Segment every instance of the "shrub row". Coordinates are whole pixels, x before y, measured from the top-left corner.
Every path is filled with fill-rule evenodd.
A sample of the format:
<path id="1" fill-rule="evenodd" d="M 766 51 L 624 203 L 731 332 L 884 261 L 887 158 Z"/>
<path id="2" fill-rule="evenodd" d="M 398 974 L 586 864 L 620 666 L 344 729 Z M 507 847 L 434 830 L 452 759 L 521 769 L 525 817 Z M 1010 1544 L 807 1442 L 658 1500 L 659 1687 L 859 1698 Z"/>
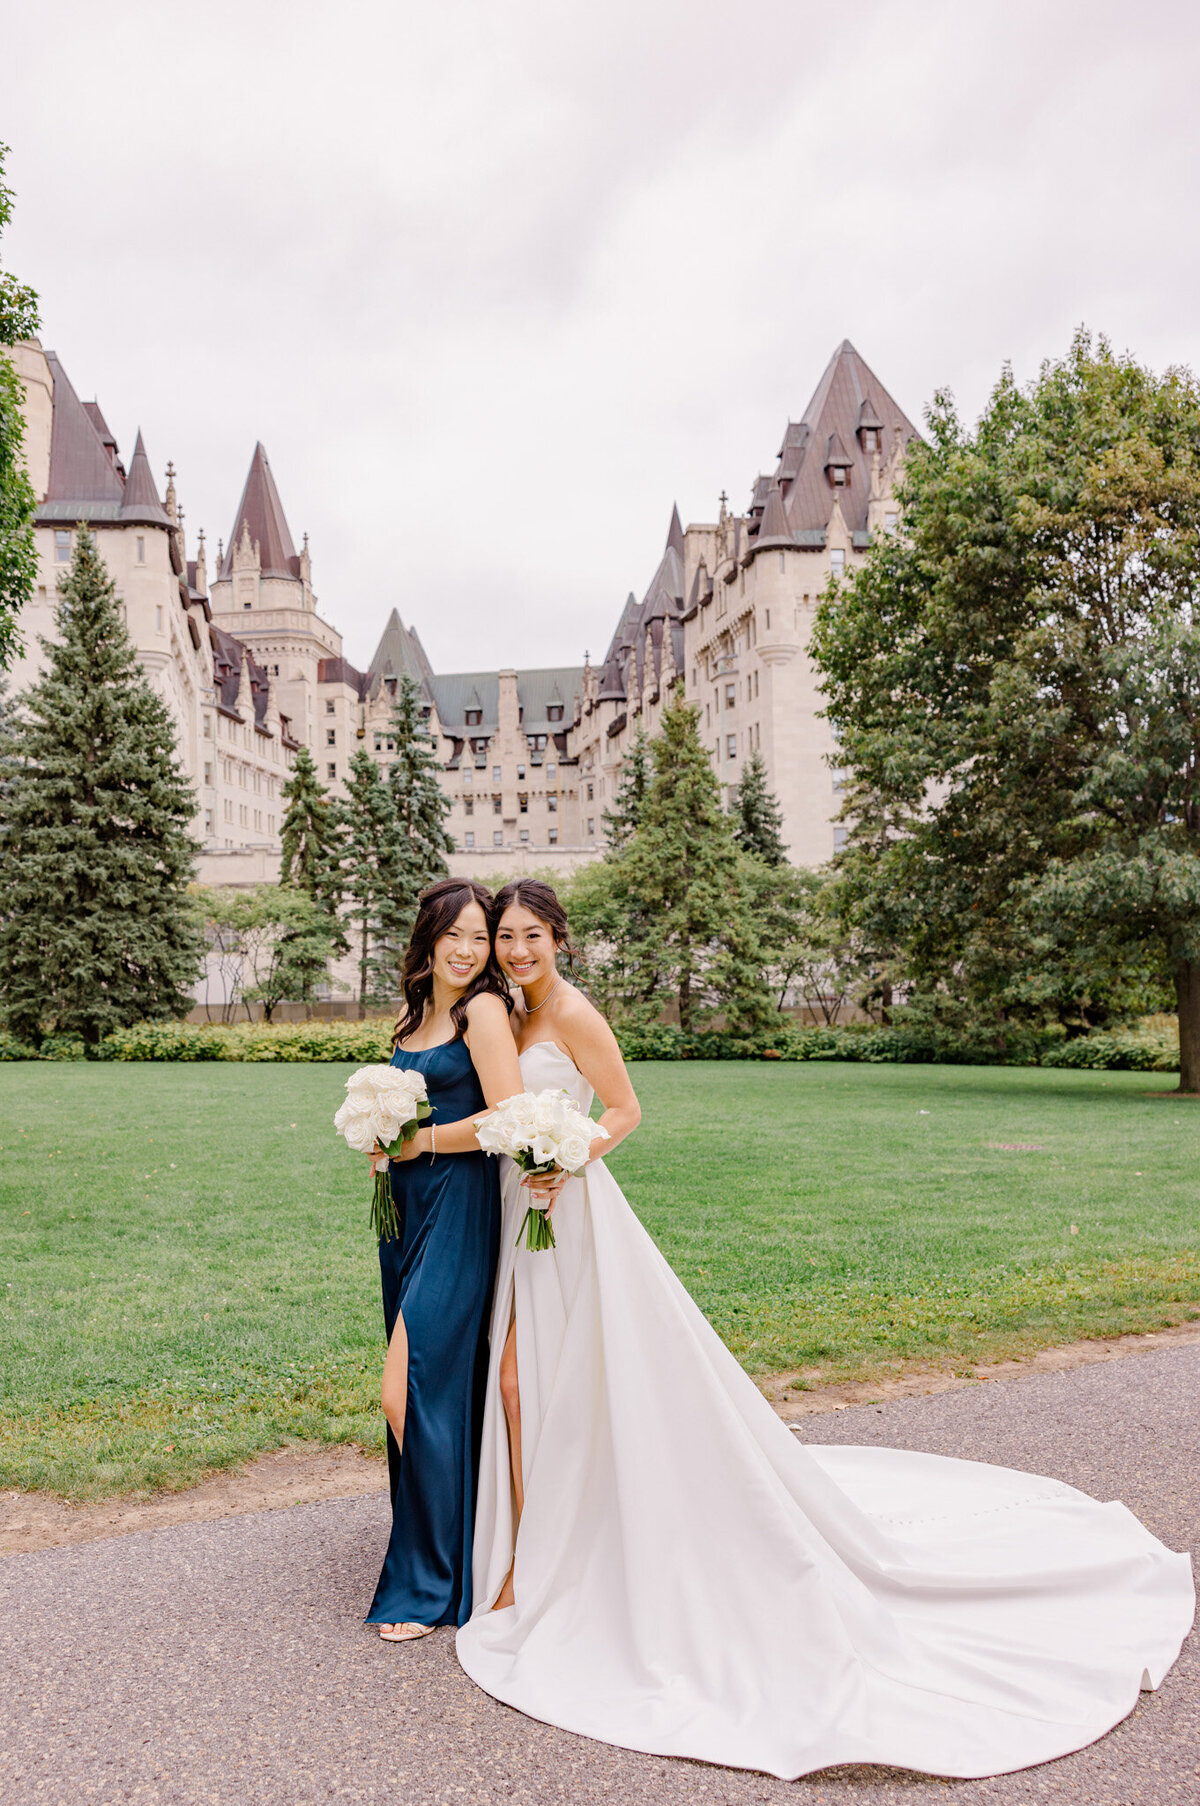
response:
<path id="1" fill-rule="evenodd" d="M 785 1020 L 775 1030 L 748 1037 L 716 1031 L 689 1033 L 668 1025 L 619 1032 L 618 1038 L 626 1060 L 828 1060 L 875 1063 L 996 1064 L 1162 1072 L 1178 1070 L 1178 1045 L 1168 1030 L 1098 1032 L 1073 1039 L 1025 1036 L 1001 1042 L 938 1035 L 914 1029 L 860 1026 L 840 1028 L 805 1027 Z M 390 1058 L 392 1021 L 378 1018 L 360 1022 L 212 1025 L 180 1022 L 146 1023 L 111 1033 L 98 1048 L 98 1058 L 115 1061 L 379 1062 Z M 49 1036 L 36 1050 L 0 1029 L 0 1060 L 67 1060 L 85 1058 L 83 1042 L 67 1036 Z"/>

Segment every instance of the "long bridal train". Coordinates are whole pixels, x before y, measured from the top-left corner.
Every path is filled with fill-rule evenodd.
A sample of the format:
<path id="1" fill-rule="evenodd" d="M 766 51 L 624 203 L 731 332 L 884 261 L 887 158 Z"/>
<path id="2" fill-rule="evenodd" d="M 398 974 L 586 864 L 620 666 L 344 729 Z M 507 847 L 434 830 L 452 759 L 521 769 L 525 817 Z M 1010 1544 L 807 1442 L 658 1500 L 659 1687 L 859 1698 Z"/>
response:
<path id="1" fill-rule="evenodd" d="M 1023 1768 L 1083 1747 L 1115 1725 L 1170 1669 L 1193 1617 L 1190 1559 L 1167 1550 L 1120 1503 L 1098 1503 L 1066 1485 L 1020 1472 L 903 1451 L 799 1446 L 719 1340 L 644 1232 L 607 1169 L 598 1161 L 566 1186 L 554 1214 L 556 1252 L 514 1250 L 526 1198 L 509 1172 L 491 1346 L 501 1348 L 515 1307 L 526 1501 L 515 1553 L 515 1607 L 491 1612 L 514 1555 L 508 1446 L 494 1357 L 489 1378 L 474 1551 L 474 1614 L 456 1640 L 462 1667 L 484 1690 L 535 1718 L 620 1746 L 766 1771 L 787 1779 L 836 1763 L 871 1762 L 966 1778 Z M 592 1093 L 564 1052 L 541 1042 L 520 1057 L 527 1089 L 563 1085 L 586 1110 Z"/>

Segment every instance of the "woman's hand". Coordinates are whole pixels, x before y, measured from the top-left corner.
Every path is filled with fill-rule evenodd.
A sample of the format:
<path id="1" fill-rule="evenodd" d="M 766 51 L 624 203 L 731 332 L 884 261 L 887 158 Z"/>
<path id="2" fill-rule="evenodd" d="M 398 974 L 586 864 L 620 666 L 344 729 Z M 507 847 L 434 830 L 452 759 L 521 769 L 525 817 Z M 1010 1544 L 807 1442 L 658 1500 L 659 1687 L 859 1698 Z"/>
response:
<path id="1" fill-rule="evenodd" d="M 541 1174 L 525 1174 L 521 1181 L 521 1186 L 529 1190 L 533 1207 L 545 1211 L 548 1216 L 552 1214 L 562 1188 L 570 1176 L 566 1171 L 556 1167 L 552 1172 Z"/>
<path id="2" fill-rule="evenodd" d="M 422 1126 L 410 1140 L 405 1141 L 399 1154 L 392 1156 L 394 1162 L 402 1164 L 413 1160 L 424 1154 L 432 1153 L 430 1129 Z"/>

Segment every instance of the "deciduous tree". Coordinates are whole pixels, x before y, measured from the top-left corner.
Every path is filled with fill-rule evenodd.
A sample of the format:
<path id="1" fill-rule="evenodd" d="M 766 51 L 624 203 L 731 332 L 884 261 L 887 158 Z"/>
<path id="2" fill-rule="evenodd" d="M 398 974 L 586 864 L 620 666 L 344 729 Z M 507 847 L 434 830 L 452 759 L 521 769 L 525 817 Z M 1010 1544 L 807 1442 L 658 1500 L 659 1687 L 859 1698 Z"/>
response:
<path id="1" fill-rule="evenodd" d="M 23 426 L 21 385 L 9 358 L 0 349 L 0 671 L 9 667 L 20 648 L 16 625 L 20 612 L 32 593 L 36 564 L 33 528 L 36 499 L 22 460 Z M 37 297 L 32 289 L 18 281 L 12 273 L 0 268 L 0 347 L 11 346 L 34 335 L 38 328 Z M 13 195 L 4 182 L 4 163 L 8 147 L 0 143 L 0 235 L 11 217 Z"/>
<path id="2" fill-rule="evenodd" d="M 826 597 L 812 641 L 853 781 L 845 805 L 851 840 L 841 862 L 850 909 L 871 938 L 898 943 L 919 991 L 1012 1016 L 1104 1017 L 1155 967 L 1173 980 L 1180 1022 L 1182 1089 L 1200 1091 L 1200 387 L 1186 370 L 1156 374 L 1080 332 L 1067 355 L 1022 391 L 1005 371 L 976 429 L 965 429 L 944 393 L 929 412 L 930 443 L 912 449 L 902 491 L 904 532 L 875 542 L 859 574 Z"/>

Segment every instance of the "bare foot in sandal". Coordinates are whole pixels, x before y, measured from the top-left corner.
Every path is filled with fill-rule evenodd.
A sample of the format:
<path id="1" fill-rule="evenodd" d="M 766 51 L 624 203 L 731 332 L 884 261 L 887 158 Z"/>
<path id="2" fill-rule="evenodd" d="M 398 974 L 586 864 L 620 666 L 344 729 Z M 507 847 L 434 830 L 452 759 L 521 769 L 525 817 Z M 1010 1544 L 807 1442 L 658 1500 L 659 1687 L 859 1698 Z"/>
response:
<path id="1" fill-rule="evenodd" d="M 399 1642 L 415 1640 L 432 1634 L 436 1627 L 418 1624 L 413 1621 L 390 1625 L 383 1624 L 378 1627 L 381 1640 Z"/>

